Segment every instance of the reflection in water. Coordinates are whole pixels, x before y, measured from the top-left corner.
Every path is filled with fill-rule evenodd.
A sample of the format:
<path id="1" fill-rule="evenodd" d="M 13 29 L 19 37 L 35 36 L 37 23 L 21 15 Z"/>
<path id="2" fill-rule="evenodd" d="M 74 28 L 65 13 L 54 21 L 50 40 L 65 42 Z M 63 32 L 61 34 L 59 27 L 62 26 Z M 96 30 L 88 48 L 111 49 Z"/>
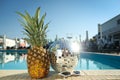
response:
<path id="1" fill-rule="evenodd" d="M 86 59 L 86 65 L 88 71 L 89 69 L 89 59 Z"/>
<path id="2" fill-rule="evenodd" d="M 0 63 L 2 68 L 4 68 L 6 66 L 4 65 L 10 62 L 14 62 L 15 65 L 16 63 L 25 61 L 27 59 L 27 55 L 28 54 L 24 53 L 13 52 L 15 53 L 10 52 L 12 53 L 8 52 L 10 53 L 4 52 L 0 52 Z"/>
<path id="3" fill-rule="evenodd" d="M 120 62 L 118 61 L 112 61 L 114 60 L 99 57 L 95 57 L 91 56 L 93 57 L 89 57 L 86 55 L 87 56 L 80 55 L 79 57 L 79 61 L 76 67 L 75 66 L 75 70 L 93 70 L 108 69 L 120 69 L 120 64 L 119 64 Z M 28 54 L 24 53 L 20 52 L 21 53 L 16 52 L 12 53 L 11 51 L 11 53 L 5 52 L 0 52 L 0 70 L 3 69 L 27 69 L 26 61 L 27 55 Z"/>
<path id="4" fill-rule="evenodd" d="M 92 58 L 80 56 L 79 63 L 75 69 L 78 70 L 99 70 L 103 69 L 101 70 L 108 69 L 120 69 L 120 64 L 116 62 L 116 64 L 111 63 L 111 60 L 107 59 L 106 60 L 98 58 L 94 59 L 96 58 Z"/>
<path id="5" fill-rule="evenodd" d="M 81 65 L 82 61 L 79 57 L 79 63 L 81 68 L 82 63 Z"/>
<path id="6" fill-rule="evenodd" d="M 92 68 L 91 64 L 92 65 L 93 65 L 93 61 L 91 61 L 91 60 L 86 58 L 80 57 L 79 62 L 79 63 L 75 69 L 78 70 L 88 70 Z"/>
<path id="7" fill-rule="evenodd" d="M 97 63 L 95 62 L 93 63 L 98 65 L 96 66 L 100 69 L 104 69 L 105 66 L 100 63 Z"/>

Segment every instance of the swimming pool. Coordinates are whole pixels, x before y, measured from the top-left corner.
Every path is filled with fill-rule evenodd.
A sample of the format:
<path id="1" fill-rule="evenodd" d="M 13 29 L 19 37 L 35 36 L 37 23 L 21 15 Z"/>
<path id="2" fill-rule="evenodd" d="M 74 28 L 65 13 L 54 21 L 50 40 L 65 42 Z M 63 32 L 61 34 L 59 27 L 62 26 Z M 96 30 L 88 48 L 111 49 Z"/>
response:
<path id="1" fill-rule="evenodd" d="M 75 68 L 75 70 L 99 70 L 114 69 L 120 69 L 120 56 L 107 55 L 103 54 L 96 53 L 92 53 L 82 52 L 84 53 L 80 53 L 80 57 L 78 58 L 80 58 L 78 64 Z M 15 69 L 20 70 L 26 70 L 27 68 L 26 60 L 27 54 L 25 50 L 25 52 L 23 51 L 16 51 L 18 52 L 12 51 L 5 51 L 3 52 L 4 51 L 0 52 L 0 70 L 17 70 Z M 50 70 L 53 70 L 51 67 Z"/>

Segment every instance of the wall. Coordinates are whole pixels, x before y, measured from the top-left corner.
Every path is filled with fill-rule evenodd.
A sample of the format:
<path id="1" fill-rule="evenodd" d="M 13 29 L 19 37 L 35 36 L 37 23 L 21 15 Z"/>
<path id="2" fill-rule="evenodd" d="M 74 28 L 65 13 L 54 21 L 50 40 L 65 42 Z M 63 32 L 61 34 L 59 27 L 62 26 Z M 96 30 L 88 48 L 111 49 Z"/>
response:
<path id="1" fill-rule="evenodd" d="M 9 46 L 7 47 L 12 47 L 16 45 L 15 40 L 10 39 L 6 39 L 6 47 Z"/>
<path id="2" fill-rule="evenodd" d="M 119 15 L 115 17 L 106 22 L 102 24 L 101 23 L 102 28 L 102 32 L 103 32 L 112 28 L 116 27 L 120 27 L 120 25 L 117 24 L 117 22 L 120 18 L 120 15 Z"/>

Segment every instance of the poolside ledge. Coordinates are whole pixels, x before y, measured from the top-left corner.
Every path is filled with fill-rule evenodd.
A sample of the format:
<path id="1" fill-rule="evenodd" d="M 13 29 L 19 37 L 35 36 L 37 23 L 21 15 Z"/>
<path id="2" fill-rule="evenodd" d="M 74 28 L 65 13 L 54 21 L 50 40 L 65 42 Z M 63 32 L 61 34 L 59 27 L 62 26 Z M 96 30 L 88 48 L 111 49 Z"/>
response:
<path id="1" fill-rule="evenodd" d="M 120 70 L 82 70 L 80 71 L 81 75 L 79 76 L 74 76 L 68 77 L 64 79 L 67 80 L 120 80 Z M 28 75 L 27 70 L 0 70 L 0 80 L 31 80 L 30 76 Z M 50 71 L 49 75 L 45 78 L 43 79 L 36 79 L 38 80 L 63 80 L 64 78 L 65 77 L 63 77 L 59 75 L 53 71 Z M 35 79 L 31 79 L 34 80 L 35 80 Z"/>

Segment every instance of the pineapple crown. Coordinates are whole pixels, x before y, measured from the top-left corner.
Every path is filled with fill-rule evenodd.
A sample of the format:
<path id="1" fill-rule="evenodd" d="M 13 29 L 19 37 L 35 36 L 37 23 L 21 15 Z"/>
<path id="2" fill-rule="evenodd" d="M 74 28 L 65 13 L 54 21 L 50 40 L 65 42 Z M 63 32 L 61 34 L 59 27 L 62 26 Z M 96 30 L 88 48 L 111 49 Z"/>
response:
<path id="1" fill-rule="evenodd" d="M 47 34 L 46 36 L 48 25 L 50 23 L 48 23 L 44 25 L 44 21 L 45 19 L 46 13 L 43 14 L 41 18 L 39 18 L 40 12 L 40 7 L 38 7 L 34 16 L 30 16 L 28 12 L 26 11 L 25 10 L 25 14 L 23 14 L 19 12 L 16 13 L 21 16 L 23 19 L 21 20 L 19 20 L 24 29 L 23 34 L 24 34 L 28 37 L 26 39 L 30 45 L 31 44 L 33 46 L 43 46 L 47 44 L 47 38 L 46 40 Z"/>

